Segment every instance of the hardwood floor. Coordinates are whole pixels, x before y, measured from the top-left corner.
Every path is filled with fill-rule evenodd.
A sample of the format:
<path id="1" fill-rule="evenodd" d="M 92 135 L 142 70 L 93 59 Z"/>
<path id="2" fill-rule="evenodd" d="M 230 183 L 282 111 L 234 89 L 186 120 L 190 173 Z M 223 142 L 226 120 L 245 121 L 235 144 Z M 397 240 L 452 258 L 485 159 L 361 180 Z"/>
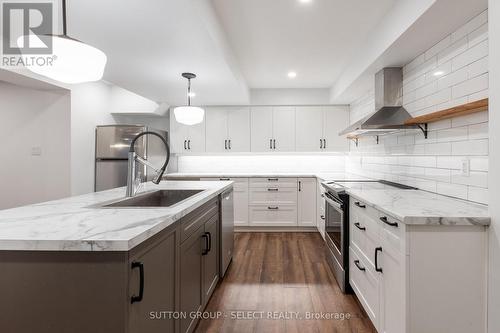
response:
<path id="1" fill-rule="evenodd" d="M 221 312 L 219 318 L 201 320 L 196 331 L 200 333 L 211 332 L 253 332 L 257 333 L 266 332 L 286 333 L 297 332 L 376 333 L 371 323 L 352 295 L 342 294 L 326 261 L 323 240 L 318 233 L 236 233 L 233 262 L 229 268 L 223 281 L 219 284 L 206 308 L 206 312 Z M 306 319 L 307 312 L 318 314 L 329 314 L 350 315 L 350 319 Z M 269 312 L 276 313 L 276 316 L 297 312 L 300 318 L 278 319 L 269 318 Z M 248 317 L 236 319 L 237 315 Z M 253 315 L 257 318 L 248 318 Z"/>

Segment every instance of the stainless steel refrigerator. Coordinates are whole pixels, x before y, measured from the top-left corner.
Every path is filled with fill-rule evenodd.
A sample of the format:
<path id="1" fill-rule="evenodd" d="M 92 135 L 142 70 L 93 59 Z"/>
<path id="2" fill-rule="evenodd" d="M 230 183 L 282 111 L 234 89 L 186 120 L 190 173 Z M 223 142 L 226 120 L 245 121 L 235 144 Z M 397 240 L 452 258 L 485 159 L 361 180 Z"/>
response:
<path id="1" fill-rule="evenodd" d="M 138 125 L 106 125 L 106 126 L 96 126 L 95 147 L 95 180 L 94 187 L 95 191 L 101 191 L 126 185 L 127 175 L 127 167 L 128 153 L 131 141 L 138 134 L 145 131 L 152 131 L 156 132 L 164 137 L 168 140 L 168 132 Z M 137 154 L 145 158 L 156 166 L 160 167 L 164 160 L 165 156 L 165 150 L 164 146 L 158 138 L 151 136 L 142 136 L 136 143 L 136 150 Z M 144 181 L 151 180 L 154 176 L 154 172 L 139 164 L 137 165 L 138 175 Z"/>

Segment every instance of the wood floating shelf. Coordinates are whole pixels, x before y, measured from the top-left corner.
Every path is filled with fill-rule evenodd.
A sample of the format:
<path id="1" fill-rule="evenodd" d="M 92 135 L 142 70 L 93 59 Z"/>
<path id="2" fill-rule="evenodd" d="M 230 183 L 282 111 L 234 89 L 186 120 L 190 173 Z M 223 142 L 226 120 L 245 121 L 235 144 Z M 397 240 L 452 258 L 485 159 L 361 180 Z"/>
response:
<path id="1" fill-rule="evenodd" d="M 484 99 L 461 105 L 451 108 L 439 111 L 416 117 L 410 119 L 405 122 L 405 125 L 420 125 L 447 119 L 454 117 L 461 116 L 484 111 L 488 111 L 489 102 L 489 98 Z"/>

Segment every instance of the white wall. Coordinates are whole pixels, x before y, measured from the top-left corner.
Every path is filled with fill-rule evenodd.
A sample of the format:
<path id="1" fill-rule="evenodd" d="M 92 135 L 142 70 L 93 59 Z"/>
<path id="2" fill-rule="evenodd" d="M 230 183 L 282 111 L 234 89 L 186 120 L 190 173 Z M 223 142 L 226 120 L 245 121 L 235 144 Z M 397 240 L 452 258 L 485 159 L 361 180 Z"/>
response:
<path id="1" fill-rule="evenodd" d="M 497 204 L 500 197 L 500 189 L 498 185 L 500 182 L 500 139 L 499 135 L 500 131 L 500 62 L 497 60 L 500 59 L 500 4 L 498 0 L 489 0 L 489 32 L 490 36 L 489 43 L 490 59 L 496 59 L 490 62 L 489 66 L 490 74 L 489 78 L 490 92 L 489 100 L 490 106 L 489 119 L 490 133 L 496 133 L 490 136 L 489 176 L 490 192 L 490 211 L 492 219 L 492 223 L 489 229 L 489 260 L 488 309 L 488 333 L 495 333 L 500 332 L 500 221 L 500 206 Z"/>
<path id="2" fill-rule="evenodd" d="M 329 89 L 251 89 L 250 94 L 250 104 L 253 105 L 324 105 L 331 104 L 329 101 Z"/>
<path id="3" fill-rule="evenodd" d="M 0 104 L 2 129 L 0 133 L 0 142 L 2 142 L 2 157 L 0 165 L 0 209 L 40 202 L 70 196 L 70 97 L 68 91 L 58 90 L 40 90 L 23 87 L 0 81 Z M 40 150 L 40 154 L 31 150 Z"/>
<path id="4" fill-rule="evenodd" d="M 429 124 L 429 134 L 426 140 L 420 131 L 409 130 L 381 137 L 378 145 L 373 137 L 361 138 L 358 147 L 351 143 L 351 152 L 346 170 L 368 176 L 390 180 L 414 186 L 430 191 L 482 203 L 488 203 L 488 112 L 483 112 Z M 413 117 L 488 97 L 488 39 L 487 10 L 472 19 L 456 31 L 403 67 L 403 104 Z M 374 95 L 371 91 L 351 104 L 351 123 L 374 110 Z M 460 171 L 464 158 L 470 161 L 470 176 L 464 176 Z"/>
<path id="5" fill-rule="evenodd" d="M 187 173 L 247 173 L 245 172 L 258 173 L 289 172 L 298 173 L 302 172 L 306 173 L 317 172 L 344 172 L 345 164 L 345 156 L 342 154 L 259 154 L 246 155 L 243 154 L 239 155 L 221 155 L 199 156 L 178 156 L 178 172 Z"/>

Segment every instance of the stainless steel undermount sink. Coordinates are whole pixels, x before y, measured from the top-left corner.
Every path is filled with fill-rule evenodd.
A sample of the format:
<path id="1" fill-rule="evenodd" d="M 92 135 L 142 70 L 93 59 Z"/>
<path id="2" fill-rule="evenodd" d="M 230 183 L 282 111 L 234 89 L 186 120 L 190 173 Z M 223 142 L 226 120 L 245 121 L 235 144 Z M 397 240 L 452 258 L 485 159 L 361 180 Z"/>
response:
<path id="1" fill-rule="evenodd" d="M 125 208 L 158 207 L 169 207 L 177 204 L 182 201 L 187 199 L 203 191 L 204 190 L 156 190 L 158 191 L 148 192 L 143 194 L 139 194 L 133 197 L 124 199 L 108 204 L 103 205 L 100 207 L 111 208 Z"/>

